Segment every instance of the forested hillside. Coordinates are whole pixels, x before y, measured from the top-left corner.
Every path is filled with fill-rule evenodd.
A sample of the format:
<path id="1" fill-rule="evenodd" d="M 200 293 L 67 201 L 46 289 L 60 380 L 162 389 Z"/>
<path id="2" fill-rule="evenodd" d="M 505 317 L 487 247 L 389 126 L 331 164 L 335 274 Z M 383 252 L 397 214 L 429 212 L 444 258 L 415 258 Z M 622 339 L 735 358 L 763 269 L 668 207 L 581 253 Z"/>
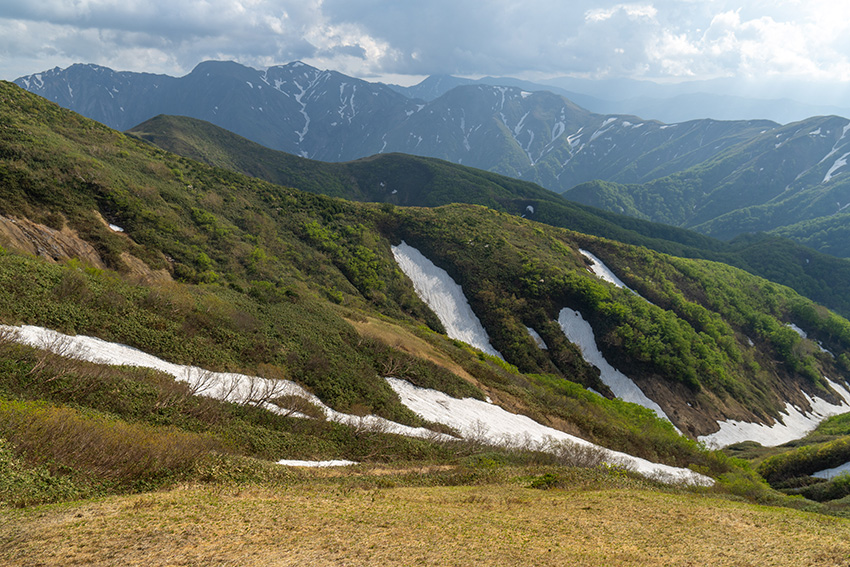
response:
<path id="1" fill-rule="evenodd" d="M 795 289 L 799 293 L 827 306 L 846 316 L 850 315 L 850 261 L 814 251 L 789 240 L 763 234 L 743 236 L 730 243 L 709 237 L 696 232 L 607 211 L 569 201 L 534 184 L 439 160 L 399 154 L 386 154 L 344 163 L 319 162 L 268 149 L 209 123 L 185 117 L 159 116 L 132 129 L 129 133 L 180 155 L 287 186 L 294 186 L 306 191 L 357 200 L 383 202 L 399 205 L 432 206 L 453 203 L 480 204 L 548 224 L 646 247 L 673 255 L 721 261 Z M 591 192 L 602 196 L 609 186 L 597 182 Z"/>

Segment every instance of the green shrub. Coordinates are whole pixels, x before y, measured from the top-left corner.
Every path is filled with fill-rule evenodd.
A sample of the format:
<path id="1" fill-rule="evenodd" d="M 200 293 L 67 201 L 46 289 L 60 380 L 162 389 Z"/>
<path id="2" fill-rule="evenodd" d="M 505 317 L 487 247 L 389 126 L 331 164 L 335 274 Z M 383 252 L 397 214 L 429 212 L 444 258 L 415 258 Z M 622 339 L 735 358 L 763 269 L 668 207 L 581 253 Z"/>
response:
<path id="1" fill-rule="evenodd" d="M 82 471 L 98 478 L 131 488 L 158 484 L 190 471 L 200 457 L 219 447 L 212 439 L 195 434 L 129 423 L 97 415 L 85 415 L 71 408 L 53 406 L 41 403 L 0 401 L 0 436 L 6 439 L 18 452 L 34 462 L 54 467 L 65 467 Z"/>

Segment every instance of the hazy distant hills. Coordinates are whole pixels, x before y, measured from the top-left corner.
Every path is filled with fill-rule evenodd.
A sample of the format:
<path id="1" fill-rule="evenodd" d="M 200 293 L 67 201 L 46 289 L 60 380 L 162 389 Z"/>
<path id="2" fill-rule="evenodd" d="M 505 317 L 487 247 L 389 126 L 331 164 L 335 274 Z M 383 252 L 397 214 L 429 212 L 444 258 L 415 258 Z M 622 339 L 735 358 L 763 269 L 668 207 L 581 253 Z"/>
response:
<path id="1" fill-rule="evenodd" d="M 474 84 L 517 87 L 530 91 L 547 90 L 565 97 L 586 109 L 598 114 L 625 114 L 672 123 L 709 118 L 717 120 L 736 120 L 763 119 L 785 124 L 820 115 L 850 116 L 850 108 L 845 103 L 848 94 L 839 88 L 831 90 L 813 86 L 805 92 L 790 84 L 761 82 L 757 84 L 741 83 L 723 79 L 666 84 L 630 79 L 584 79 L 562 77 L 536 82 L 507 77 L 485 77 L 476 80 L 444 75 L 432 75 L 415 85 L 407 87 L 390 85 L 393 89 L 409 97 L 429 101 L 441 96 L 456 86 Z"/>

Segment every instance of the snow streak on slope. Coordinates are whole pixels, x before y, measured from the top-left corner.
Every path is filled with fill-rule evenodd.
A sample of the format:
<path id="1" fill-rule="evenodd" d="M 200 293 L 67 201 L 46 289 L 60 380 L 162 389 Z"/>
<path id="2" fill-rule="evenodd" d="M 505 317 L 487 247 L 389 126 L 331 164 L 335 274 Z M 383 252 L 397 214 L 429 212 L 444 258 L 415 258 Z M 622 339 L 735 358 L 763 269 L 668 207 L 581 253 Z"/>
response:
<path id="1" fill-rule="evenodd" d="M 548 350 L 548 347 L 545 342 L 542 338 L 537 331 L 530 327 L 526 327 L 529 334 L 535 342 L 540 349 L 544 350 Z"/>
<path id="2" fill-rule="evenodd" d="M 0 325 L 0 330 L 11 331 L 19 342 L 81 360 L 103 364 L 141 367 L 155 369 L 170 375 L 179 381 L 186 382 L 195 389 L 197 394 L 237 403 L 253 403 L 275 413 L 285 413 L 281 409 L 265 400 L 286 395 L 291 395 L 303 397 L 324 411 L 328 419 L 351 426 L 383 431 L 407 436 L 448 440 L 449 436 L 438 434 L 424 428 L 412 428 L 374 416 L 359 417 L 338 412 L 326 406 L 318 398 L 295 383 L 287 380 L 273 380 L 233 373 L 210 372 L 197 367 L 174 364 L 125 345 L 107 342 L 97 338 L 79 335 L 71 336 L 35 326 L 12 327 Z"/>
<path id="3" fill-rule="evenodd" d="M 590 270 L 598 277 L 603 280 L 613 284 L 616 286 L 636 293 L 627 286 L 597 257 L 588 251 L 580 248 L 579 252 L 590 260 L 591 262 Z"/>
<path id="4" fill-rule="evenodd" d="M 436 266 L 416 249 L 403 242 L 397 246 L 392 246 L 392 251 L 396 261 L 403 272 L 412 280 L 415 290 L 419 296 L 436 314 L 445 328 L 448 336 L 454 339 L 462 341 L 486 353 L 503 359 L 502 355 L 491 346 L 488 335 L 477 317 L 470 307 L 461 287 L 443 270 Z"/>
<path id="5" fill-rule="evenodd" d="M 53 351 L 59 354 L 95 363 L 149 368 L 161 371 L 199 388 L 198 394 L 238 403 L 251 402 L 258 394 L 293 395 L 304 397 L 322 409 L 329 419 L 351 426 L 408 436 L 447 441 L 455 438 L 426 429 L 409 427 L 374 416 L 359 417 L 341 413 L 326 406 L 315 396 L 289 380 L 273 380 L 233 373 L 219 373 L 206 371 L 201 368 L 174 364 L 128 346 L 82 335 L 70 336 L 36 326 L 13 327 L 0 325 L 0 330 L 10 331 L 15 340 L 35 347 Z M 473 436 L 486 430 L 491 432 L 486 438 L 497 444 L 515 445 L 530 440 L 543 448 L 548 440 L 562 441 L 568 440 L 591 447 L 587 442 L 541 425 L 526 417 L 513 415 L 492 404 L 471 399 L 457 400 L 437 391 L 417 388 L 402 380 L 387 378 L 388 382 L 399 394 L 404 404 L 418 413 L 424 399 L 448 411 L 441 422 L 457 427 L 466 436 Z M 665 481 L 704 485 L 714 484 L 711 479 L 688 470 L 657 464 L 620 453 L 604 450 L 608 461 L 630 467 L 647 476 Z M 304 461 L 282 460 L 278 463 L 290 466 L 345 466 L 357 463 L 349 461 Z M 256 404 L 272 412 L 283 413 L 280 408 L 267 402 Z M 466 412 L 462 408 L 474 408 Z M 426 411 L 422 415 L 433 413 Z"/>
<path id="6" fill-rule="evenodd" d="M 654 411 L 660 417 L 670 420 L 659 405 L 647 397 L 632 380 L 609 364 L 598 349 L 593 331 L 591 327 L 578 312 L 568 308 L 563 308 L 559 314 L 558 322 L 568 339 L 578 345 L 586 361 L 595 366 L 601 371 L 601 380 L 610 388 L 614 395 L 625 401 L 636 403 Z"/>
<path id="7" fill-rule="evenodd" d="M 834 175 L 836 171 L 847 165 L 847 159 L 850 153 L 846 153 L 837 159 L 825 175 L 824 179 L 822 180 L 822 184 L 826 184 L 831 180 Z"/>
<path id="8" fill-rule="evenodd" d="M 542 450 L 557 450 L 557 443 L 573 443 L 585 448 L 594 448 L 602 452 L 606 462 L 626 466 L 648 477 L 670 482 L 678 482 L 706 486 L 714 484 L 712 479 L 689 470 L 655 463 L 629 455 L 603 448 L 559 430 L 547 427 L 525 416 L 511 413 L 496 405 L 471 398 L 457 399 L 435 390 L 419 388 L 406 381 L 394 378 L 386 378 L 406 406 L 425 419 L 445 424 L 455 428 L 465 437 L 505 446 L 521 447 L 528 446 Z"/>
<path id="9" fill-rule="evenodd" d="M 719 422 L 720 430 L 710 435 L 699 437 L 700 441 L 711 447 L 722 447 L 744 441 L 754 441 L 766 446 L 776 446 L 803 437 L 817 427 L 820 422 L 827 417 L 847 412 L 850 408 L 850 391 L 844 387 L 827 379 L 828 384 L 834 389 L 845 402 L 836 406 L 820 398 L 813 398 L 803 393 L 812 408 L 811 412 L 807 413 L 788 403 L 781 418 L 783 422 L 778 422 L 771 426 L 764 424 L 730 420 Z"/>

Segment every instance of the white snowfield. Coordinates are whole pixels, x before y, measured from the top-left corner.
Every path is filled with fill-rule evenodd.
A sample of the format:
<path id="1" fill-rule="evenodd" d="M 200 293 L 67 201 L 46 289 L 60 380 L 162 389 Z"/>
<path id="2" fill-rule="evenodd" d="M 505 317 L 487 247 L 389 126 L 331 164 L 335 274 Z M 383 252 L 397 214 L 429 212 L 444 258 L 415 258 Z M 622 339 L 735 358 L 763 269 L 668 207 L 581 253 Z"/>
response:
<path id="1" fill-rule="evenodd" d="M 416 292 L 440 318 L 450 337 L 463 341 L 481 350 L 501 357 L 491 346 L 486 332 L 470 308 L 461 288 L 445 271 L 437 267 L 416 249 L 403 242 L 391 249 L 401 269 L 413 281 Z M 826 417 L 850 411 L 850 391 L 830 381 L 831 386 L 844 398 L 846 404 L 834 405 L 820 398 L 807 398 L 812 406 L 812 412 L 806 413 L 788 403 L 782 421 L 772 425 L 727 420 L 719 423 L 720 430 L 716 433 L 698 438 L 710 447 L 721 447 L 743 441 L 752 440 L 767 446 L 774 446 L 802 437 L 813 429 Z M 598 348 L 592 328 L 577 311 L 565 307 L 559 314 L 558 322 L 568 339 L 579 347 L 586 361 L 600 369 L 601 379 L 619 399 L 635 403 L 652 410 L 660 417 L 669 420 L 668 416 L 656 402 L 652 400 L 627 376 L 607 362 Z M 593 274 L 619 287 L 629 289 L 606 265 L 589 251 L 578 249 L 591 260 Z M 529 327 L 529 333 L 536 341 L 539 336 Z M 804 332 L 793 326 L 802 336 L 806 336 Z"/>
<path id="2" fill-rule="evenodd" d="M 81 360 L 104 364 L 149 368 L 161 371 L 189 384 L 197 394 L 238 403 L 252 403 L 277 413 L 288 413 L 267 400 L 284 395 L 301 396 L 321 408 L 329 419 L 355 427 L 439 441 L 457 440 L 452 436 L 436 433 L 428 429 L 405 426 L 376 416 L 359 417 L 338 412 L 324 405 L 318 398 L 290 380 L 273 380 L 233 373 L 215 373 L 196 367 L 173 364 L 129 346 L 80 335 L 72 336 L 35 326 L 0 326 L 0 331 L 10 332 L 19 342 Z M 388 382 L 400 396 L 403 403 L 422 416 L 457 428 L 465 436 L 480 437 L 495 444 L 508 445 L 523 444 L 543 449 L 555 441 L 571 441 L 590 448 L 594 445 L 554 429 L 543 426 L 527 417 L 514 415 L 491 403 L 470 399 L 459 400 L 437 391 L 417 388 L 402 380 L 387 378 Z M 710 485 L 714 480 L 688 470 L 656 464 L 627 455 L 600 448 L 608 462 L 629 467 L 642 474 L 668 482 Z M 282 460 L 278 461 L 281 465 L 307 467 L 346 466 L 358 463 L 343 460 L 323 461 Z M 442 411 L 428 410 L 428 403 Z"/>
<path id="3" fill-rule="evenodd" d="M 625 401 L 636 403 L 654 411 L 660 417 L 670 420 L 659 405 L 645 395 L 641 389 L 627 376 L 612 366 L 607 361 L 597 347 L 593 330 L 589 323 L 585 321 L 579 312 L 568 308 L 560 310 L 558 322 L 568 339 L 579 347 L 585 360 L 601 370 L 601 379 L 611 390 L 615 396 Z"/>
<path id="4" fill-rule="evenodd" d="M 492 347 L 487 334 L 480 321 L 470 307 L 461 287 L 443 270 L 435 265 L 418 250 L 402 241 L 400 245 L 392 247 L 392 252 L 399 267 L 412 282 L 418 295 L 438 317 L 450 338 L 462 341 L 486 353 L 503 359 L 502 355 Z"/>
<path id="5" fill-rule="evenodd" d="M 806 412 L 788 403 L 781 417 L 782 421 L 770 426 L 765 424 L 728 420 L 720 422 L 720 430 L 712 434 L 697 438 L 710 447 L 723 447 L 743 441 L 755 441 L 765 446 L 776 446 L 803 437 L 816 428 L 823 419 L 850 411 L 850 391 L 844 386 L 827 379 L 828 384 L 843 399 L 843 403 L 836 405 L 817 397 L 813 398 L 803 393 L 811 407 L 811 412 Z"/>
<path id="6" fill-rule="evenodd" d="M 177 380 L 188 383 L 193 393 L 217 399 L 238 403 L 252 403 L 275 413 L 295 416 L 301 415 L 268 402 L 272 399 L 282 396 L 300 396 L 323 410 L 327 419 L 362 429 L 383 431 L 402 435 L 439 440 L 451 440 L 450 436 L 436 433 L 426 428 L 413 428 L 375 416 L 356 416 L 339 412 L 325 405 L 320 399 L 292 381 L 286 380 L 274 380 L 234 373 L 211 372 L 198 367 L 174 364 L 126 345 L 112 343 L 93 337 L 78 335 L 72 336 L 35 326 L 12 327 L 0 325 L 0 331 L 12 331 L 19 342 L 81 360 L 103 364 L 149 368 L 161 371 L 172 376 Z"/>
<path id="7" fill-rule="evenodd" d="M 719 422 L 720 430 L 712 434 L 700 437 L 699 440 L 711 447 L 723 447 L 745 441 L 755 441 L 765 446 L 776 446 L 802 437 L 814 430 L 823 419 L 850 411 L 850 392 L 846 387 L 824 377 L 830 386 L 844 401 L 836 406 L 820 398 L 813 398 L 803 393 L 811 407 L 811 412 L 806 412 L 788 403 L 786 406 L 780 421 L 771 426 L 765 424 L 730 420 Z M 787 326 L 793 330 L 802 338 L 808 338 L 808 332 L 790 322 Z M 831 354 L 818 343 L 816 343 L 822 352 Z"/>
<path id="8" fill-rule="evenodd" d="M 591 261 L 590 271 L 599 278 L 612 284 L 619 288 L 627 290 L 637 296 L 651 304 L 653 303 L 642 296 L 636 291 L 626 285 L 623 281 L 618 278 L 614 272 L 597 257 L 588 251 L 583 249 L 579 248 L 579 252 Z"/>
<path id="9" fill-rule="evenodd" d="M 525 447 L 547 451 L 557 451 L 560 444 L 575 444 L 581 448 L 600 452 L 604 462 L 614 465 L 627 467 L 647 477 L 671 483 L 682 483 L 708 487 L 715 483 L 712 479 L 689 470 L 656 463 L 604 448 L 556 429 L 545 426 L 526 416 L 511 413 L 496 405 L 471 398 L 457 399 L 438 391 L 416 387 L 403 379 L 387 378 L 389 383 L 407 407 L 425 419 L 451 426 L 458 430 L 464 438 L 480 440 L 488 443 L 510 447 Z"/>

